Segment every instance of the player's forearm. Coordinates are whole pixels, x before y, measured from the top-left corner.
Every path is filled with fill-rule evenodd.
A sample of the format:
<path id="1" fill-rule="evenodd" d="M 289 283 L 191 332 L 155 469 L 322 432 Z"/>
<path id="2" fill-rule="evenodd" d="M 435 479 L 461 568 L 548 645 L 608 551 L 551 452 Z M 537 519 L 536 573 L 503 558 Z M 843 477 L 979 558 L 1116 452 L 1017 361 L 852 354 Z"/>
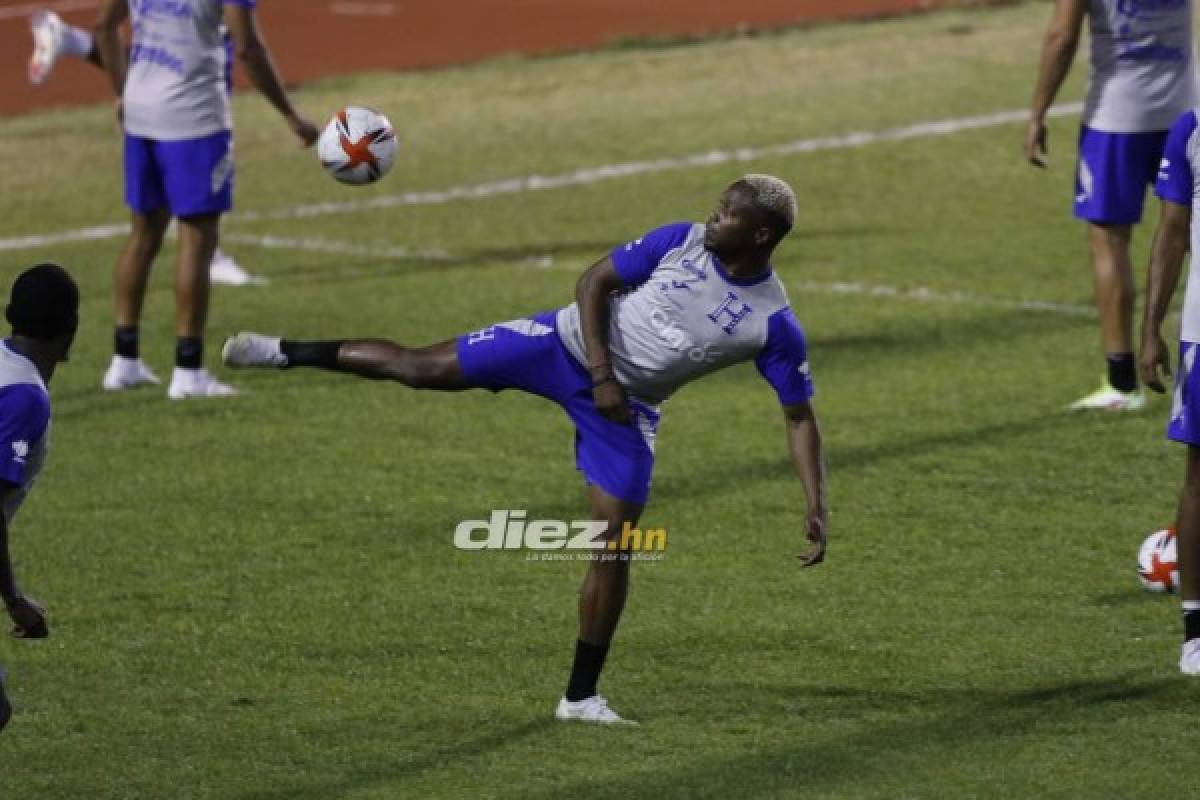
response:
<path id="1" fill-rule="evenodd" d="M 1188 247 L 1188 232 L 1173 225 L 1159 229 L 1152 244 L 1152 253 L 1147 273 L 1146 294 L 1143 328 L 1143 332 L 1158 333 L 1169 309 L 1170 303 L 1178 284 Z"/>
<path id="2" fill-rule="evenodd" d="M 1078 32 L 1054 25 L 1047 33 L 1043 44 L 1037 81 L 1031 105 L 1031 115 L 1036 119 L 1043 119 L 1067 76 L 1076 53 L 1079 39 Z"/>
<path id="3" fill-rule="evenodd" d="M 267 48 L 259 38 L 253 37 L 238 47 L 237 55 L 244 67 L 251 82 L 267 99 L 270 104 L 286 119 L 291 121 L 297 116 Z"/>
<path id="4" fill-rule="evenodd" d="M 819 425 L 814 414 L 810 413 L 799 419 L 788 419 L 788 443 L 792 462 L 804 488 L 809 511 L 824 514 L 828 509 L 826 482 L 826 473 Z"/>
<path id="5" fill-rule="evenodd" d="M 588 270 L 580 277 L 576 287 L 576 299 L 579 310 L 582 335 L 588 363 L 586 365 L 593 374 L 593 381 L 612 375 L 611 359 L 609 348 L 609 331 L 611 316 L 610 298 L 611 288 L 605 285 L 594 268 Z"/>

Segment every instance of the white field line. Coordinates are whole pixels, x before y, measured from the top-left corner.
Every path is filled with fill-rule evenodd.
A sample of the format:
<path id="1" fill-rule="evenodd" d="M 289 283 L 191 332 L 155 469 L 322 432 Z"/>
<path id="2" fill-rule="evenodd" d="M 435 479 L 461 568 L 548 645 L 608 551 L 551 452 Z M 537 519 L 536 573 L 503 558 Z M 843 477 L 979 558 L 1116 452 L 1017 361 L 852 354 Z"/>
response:
<path id="1" fill-rule="evenodd" d="M 961 292 L 943 292 L 921 287 L 910 288 L 847 282 L 791 282 L 788 287 L 802 294 L 867 297 L 958 306 L 983 307 L 1078 317 L 1095 317 L 1095 311 L 1091 306 L 1036 300 L 1018 300 Z M 269 249 L 375 258 L 383 260 L 464 261 L 470 260 L 441 250 L 419 251 L 383 244 L 367 245 L 333 240 L 236 234 L 224 237 L 224 241 Z M 524 259 L 520 263 L 525 266 L 540 269 L 557 267 L 551 255 Z M 582 269 L 580 265 L 572 265 L 571 269 Z"/>
<path id="2" fill-rule="evenodd" d="M 19 19 L 29 17 L 38 10 L 50 10 L 61 14 L 70 12 L 97 8 L 100 4 L 98 0 L 59 0 L 55 2 L 38 2 L 0 8 L 0 21 Z"/>
<path id="3" fill-rule="evenodd" d="M 265 211 L 251 211 L 231 214 L 226 218 L 229 223 L 307 218 L 407 206 L 439 205 L 461 200 L 468 200 L 593 184 L 605 180 L 755 160 L 766 158 L 862 147 L 873 144 L 949 135 L 964 131 L 995 127 L 1023 121 L 1029 116 L 1026 110 L 1011 110 L 984 115 L 926 122 L 877 132 L 857 132 L 836 136 L 798 140 L 776 145 L 718 150 L 684 156 L 597 166 L 552 176 L 531 175 L 498 181 L 425 192 L 411 192 L 374 198 L 370 200 L 312 204 Z M 0 252 L 41 248 L 74 241 L 119 237 L 128 233 L 128 225 L 105 225 L 76 230 L 0 239 Z M 1081 113 L 1082 104 L 1072 103 L 1052 107 L 1048 115 L 1056 117 Z"/>

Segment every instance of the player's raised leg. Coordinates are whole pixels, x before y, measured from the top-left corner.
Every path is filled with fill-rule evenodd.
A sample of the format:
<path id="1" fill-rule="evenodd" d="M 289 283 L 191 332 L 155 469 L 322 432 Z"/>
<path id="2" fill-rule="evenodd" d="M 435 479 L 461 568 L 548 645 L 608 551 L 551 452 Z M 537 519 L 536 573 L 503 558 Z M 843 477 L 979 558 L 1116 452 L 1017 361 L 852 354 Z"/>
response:
<path id="1" fill-rule="evenodd" d="M 244 331 L 227 339 L 222 352 L 224 362 L 227 366 L 239 368 L 274 368 L 287 369 L 301 367 L 318 368 L 376 380 L 396 381 L 416 389 L 459 390 L 471 388 L 463 373 L 458 357 L 457 339 L 423 347 L 409 347 L 392 341 L 380 339 L 359 339 L 316 341 L 294 341 Z"/>
<path id="2" fill-rule="evenodd" d="M 102 387 L 108 391 L 118 391 L 146 384 L 159 384 L 159 379 L 140 358 L 139 322 L 150 272 L 154 261 L 160 251 L 164 235 L 170 220 L 169 212 L 162 206 L 142 213 L 134 212 L 132 216 L 131 233 L 119 255 L 115 273 L 114 288 L 115 316 L 114 355 L 102 380 Z"/>
<path id="3" fill-rule="evenodd" d="M 556 710 L 556 718 L 606 724 L 632 723 L 617 715 L 598 692 L 598 681 L 628 595 L 630 561 L 627 552 L 605 552 L 601 553 L 601 560 L 591 561 L 579 597 L 579 633 L 573 665 L 566 692 Z M 619 499 L 593 484 L 588 490 L 592 519 L 607 522 L 607 539 L 619 538 L 626 525 L 636 527 L 643 509 L 642 505 Z"/>
<path id="4" fill-rule="evenodd" d="M 60 55 L 66 55 L 86 60 L 96 66 L 101 66 L 92 33 L 85 29 L 65 23 L 58 14 L 48 10 L 38 10 L 29 18 L 34 47 L 28 63 L 28 79 L 34 86 L 43 83 L 51 72 Z"/>

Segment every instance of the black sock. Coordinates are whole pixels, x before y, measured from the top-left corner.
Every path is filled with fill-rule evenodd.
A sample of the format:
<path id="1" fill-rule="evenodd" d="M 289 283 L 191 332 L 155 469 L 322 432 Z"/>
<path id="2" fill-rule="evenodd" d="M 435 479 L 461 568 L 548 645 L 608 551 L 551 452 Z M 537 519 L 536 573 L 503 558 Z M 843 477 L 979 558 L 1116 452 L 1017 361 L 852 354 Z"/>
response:
<path id="1" fill-rule="evenodd" d="M 279 348 L 287 358 L 286 367 L 313 367 L 334 370 L 338 368 L 338 354 L 342 344 L 342 340 L 328 341 L 311 341 L 307 342 L 282 340 Z"/>
<path id="2" fill-rule="evenodd" d="M 1185 610 L 1183 614 L 1185 633 L 1185 641 L 1200 638 L 1200 610 Z"/>
<path id="3" fill-rule="evenodd" d="M 566 699 L 570 702 L 577 702 L 597 694 L 597 683 L 607 655 L 609 644 L 598 645 L 579 640 L 577 640 L 575 657 L 569 682 L 566 692 Z"/>
<path id="4" fill-rule="evenodd" d="M 1137 380 L 1134 357 L 1133 353 L 1110 353 L 1106 355 L 1108 379 L 1111 386 L 1121 392 L 1131 392 L 1137 388 Z"/>
<path id="5" fill-rule="evenodd" d="M 203 354 L 203 339 L 199 337 L 177 337 L 175 367 L 186 369 L 198 369 L 202 366 Z"/>
<path id="6" fill-rule="evenodd" d="M 139 330 L 137 325 L 132 326 L 119 326 L 115 327 L 114 344 L 114 351 L 116 355 L 126 358 L 135 359 L 139 357 Z"/>

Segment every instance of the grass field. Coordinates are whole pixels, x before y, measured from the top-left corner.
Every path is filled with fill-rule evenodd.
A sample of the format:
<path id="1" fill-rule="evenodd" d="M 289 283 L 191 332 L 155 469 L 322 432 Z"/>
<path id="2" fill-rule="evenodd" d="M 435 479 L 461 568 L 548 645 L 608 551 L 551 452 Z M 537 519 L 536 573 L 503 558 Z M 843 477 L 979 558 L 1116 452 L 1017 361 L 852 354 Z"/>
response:
<path id="1" fill-rule="evenodd" d="M 667 558 L 634 568 L 632 595 L 601 689 L 640 729 L 599 730 L 557 725 L 550 717 L 569 668 L 580 564 L 526 562 L 521 554 L 460 554 L 450 543 L 456 522 L 508 507 L 571 520 L 584 508 L 567 419 L 544 401 L 506 394 L 428 395 L 316 373 L 226 375 L 248 393 L 229 402 L 169 404 L 158 391 L 104 396 L 96 388 L 110 349 L 110 275 L 118 238 L 0 252 L 0 279 L 44 257 L 68 264 L 86 292 L 76 357 L 54 380 L 56 419 L 49 467 L 15 525 L 14 544 L 22 585 L 51 608 L 52 639 L 0 644 L 18 714 L 0 741 L 0 798 L 309 800 L 387 798 L 669 798 L 1186 797 L 1194 786 L 1191 706 L 1198 690 L 1177 675 L 1178 605 L 1138 590 L 1132 564 L 1141 537 L 1172 519 L 1183 454 L 1162 440 L 1165 399 L 1135 418 L 1069 416 L 1061 408 L 1097 383 L 1102 367 L 1080 228 L 1069 216 L 1074 116 L 1052 124 L 1052 170 L 1038 173 L 1019 158 L 1020 125 L 651 174 L 554 190 L 300 218 L 229 218 L 233 254 L 273 281 L 267 289 L 216 289 L 209 344 L 242 327 L 308 336 L 381 335 L 422 343 L 568 301 L 576 273 L 611 247 L 667 220 L 703 218 L 722 187 L 749 169 L 784 175 L 801 193 L 802 224 L 775 261 L 808 334 L 831 473 L 832 537 L 828 563 L 812 571 L 797 568 L 804 497 L 790 469 L 776 400 L 751 367 L 731 369 L 684 390 L 666 407 L 647 525 L 670 529 Z M 331 183 L 258 97 L 238 98 L 239 210 L 261 212 L 745 146 L 758 146 L 1025 107 L 1047 5 L 1032 4 L 668 48 L 496 62 L 466 69 L 333 80 L 299 92 L 299 103 L 316 117 L 350 101 L 387 109 L 403 137 L 402 162 L 382 186 L 356 192 Z M 117 137 L 104 107 L 0 121 L 0 239 L 122 221 Z M 172 353 L 168 251 L 148 299 L 143 352 L 165 374 Z M 393 249 L 390 257 L 255 246 L 262 236 Z M 1022 300 L 1058 304 L 1053 310 L 1021 310 Z M 1063 99 L 1080 96 L 1078 69 Z"/>

